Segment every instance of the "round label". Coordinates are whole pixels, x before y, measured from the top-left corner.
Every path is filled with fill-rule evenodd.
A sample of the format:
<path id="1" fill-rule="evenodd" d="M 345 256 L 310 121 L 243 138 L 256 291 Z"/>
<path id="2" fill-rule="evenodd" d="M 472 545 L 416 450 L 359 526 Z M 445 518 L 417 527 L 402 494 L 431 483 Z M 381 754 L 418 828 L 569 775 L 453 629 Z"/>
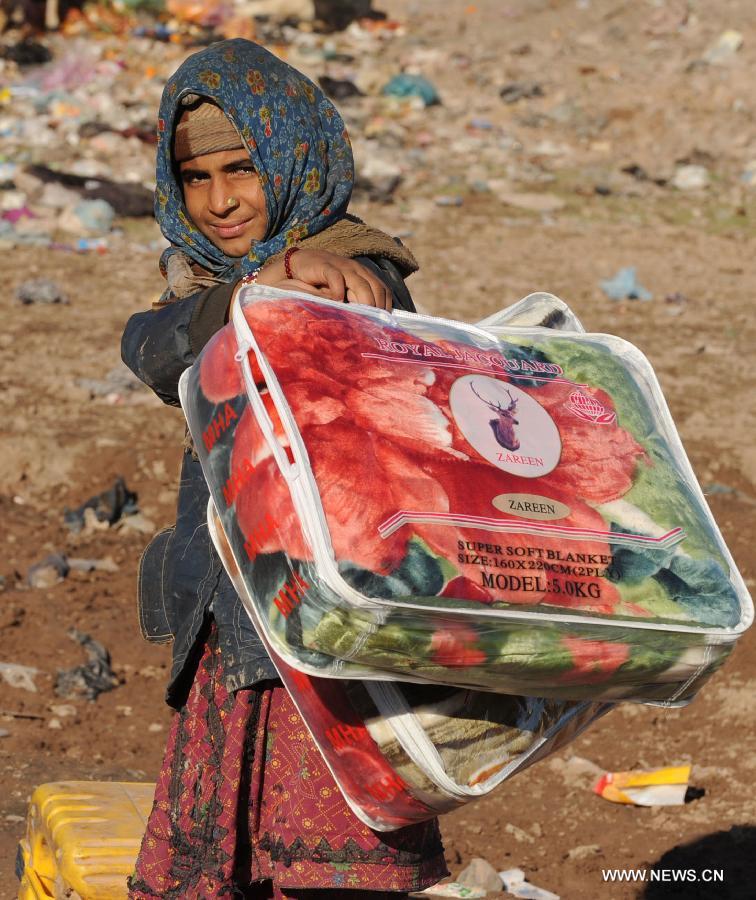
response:
<path id="1" fill-rule="evenodd" d="M 536 478 L 551 472 L 558 464 L 561 452 L 561 442 L 558 429 L 548 412 L 534 399 L 522 389 L 485 375 L 465 375 L 455 380 L 450 392 L 450 408 L 456 422 L 466 439 L 482 457 L 500 469 L 521 477 Z"/>

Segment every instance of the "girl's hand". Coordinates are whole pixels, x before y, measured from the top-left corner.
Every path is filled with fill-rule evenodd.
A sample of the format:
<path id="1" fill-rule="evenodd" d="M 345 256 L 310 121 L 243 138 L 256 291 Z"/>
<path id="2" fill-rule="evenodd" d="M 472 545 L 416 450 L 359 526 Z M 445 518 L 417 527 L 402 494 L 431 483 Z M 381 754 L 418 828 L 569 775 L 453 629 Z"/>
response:
<path id="1" fill-rule="evenodd" d="M 289 256 L 290 269 L 295 279 L 287 279 L 283 260 L 279 259 L 265 265 L 258 275 L 257 283 L 287 289 L 302 290 L 337 301 L 356 303 L 392 310 L 392 294 L 389 288 L 369 270 L 358 262 L 327 251 L 301 249 Z"/>

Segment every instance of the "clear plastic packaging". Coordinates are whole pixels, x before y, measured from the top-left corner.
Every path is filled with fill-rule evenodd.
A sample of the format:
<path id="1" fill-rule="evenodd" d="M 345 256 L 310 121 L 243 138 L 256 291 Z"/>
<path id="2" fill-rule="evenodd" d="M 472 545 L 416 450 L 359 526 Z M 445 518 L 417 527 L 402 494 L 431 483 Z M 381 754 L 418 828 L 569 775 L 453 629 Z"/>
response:
<path id="1" fill-rule="evenodd" d="M 282 679 L 349 806 L 362 821 L 375 830 L 392 830 L 440 815 L 488 794 L 505 780 L 570 742 L 586 727 L 610 708 L 610 704 L 515 697 L 438 685 L 424 685 L 400 682 L 325 678 L 309 675 L 285 663 L 268 641 L 211 499 L 208 505 L 208 525 L 214 543 Z"/>
<path id="2" fill-rule="evenodd" d="M 180 383 L 182 404 L 213 498 L 237 562 L 252 617 L 282 661 L 309 675 L 428 682 L 516 695 L 598 701 L 621 699 L 668 703 L 686 703 L 723 660 L 753 617 L 752 604 L 691 471 L 652 369 L 638 349 L 614 336 L 587 334 L 563 303 L 557 321 L 548 319 L 561 302 L 540 294 L 512 308 L 518 322 L 556 324 L 514 326 L 505 314 L 479 326 L 349 305 L 253 286 L 242 292 L 231 323 L 214 337 Z"/>

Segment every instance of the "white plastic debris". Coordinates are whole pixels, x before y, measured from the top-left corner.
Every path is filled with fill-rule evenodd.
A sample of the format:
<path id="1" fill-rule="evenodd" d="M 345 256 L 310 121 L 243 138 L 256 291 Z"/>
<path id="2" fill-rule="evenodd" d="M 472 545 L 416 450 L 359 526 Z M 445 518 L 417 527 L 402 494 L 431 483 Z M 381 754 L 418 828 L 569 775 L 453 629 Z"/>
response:
<path id="1" fill-rule="evenodd" d="M 481 888 L 468 886 L 457 882 L 448 882 L 434 885 L 421 892 L 414 893 L 410 896 L 417 897 L 430 896 L 454 898 L 463 898 L 463 900 L 478 900 L 487 896 L 487 891 Z"/>
<path id="2" fill-rule="evenodd" d="M 524 871 L 518 868 L 498 872 L 506 891 L 523 900 L 560 900 L 559 895 L 545 889 L 537 887 L 526 880 Z"/>
<path id="3" fill-rule="evenodd" d="M 741 48 L 744 41 L 744 36 L 739 31 L 728 29 L 722 33 L 712 45 L 704 52 L 703 60 L 710 65 L 724 65 L 730 62 Z"/>
<path id="4" fill-rule="evenodd" d="M 33 692 L 37 692 L 37 687 L 33 678 L 40 672 L 36 668 L 19 664 L 7 663 L 0 663 L 0 679 L 10 686 L 15 688 L 19 688 Z"/>

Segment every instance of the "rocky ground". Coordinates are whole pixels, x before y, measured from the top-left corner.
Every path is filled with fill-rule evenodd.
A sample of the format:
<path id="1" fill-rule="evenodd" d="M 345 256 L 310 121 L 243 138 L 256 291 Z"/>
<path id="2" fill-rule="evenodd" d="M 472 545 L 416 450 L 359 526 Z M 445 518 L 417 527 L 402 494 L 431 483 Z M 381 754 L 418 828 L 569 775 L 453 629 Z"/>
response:
<path id="1" fill-rule="evenodd" d="M 756 523 L 756 432 L 753 375 L 756 205 L 756 109 L 751 76 L 756 58 L 756 9 L 744 0 L 710 4 L 672 0 L 517 0 L 444 3 L 390 1 L 382 6 L 402 28 L 338 34 L 328 38 L 337 53 L 322 54 L 323 38 L 306 34 L 286 52 L 310 74 L 352 79 L 367 96 L 342 102 L 366 176 L 355 202 L 358 214 L 405 239 L 423 265 L 409 283 L 418 302 L 431 313 L 475 321 L 539 288 L 568 300 L 590 330 L 615 333 L 636 343 L 654 363 L 692 463 L 734 556 L 752 590 L 756 561 L 751 537 Z M 4 552 L 0 561 L 0 662 L 35 667 L 34 691 L 0 681 L 0 829 L 0 898 L 16 896 L 12 862 L 33 786 L 54 779 L 154 780 L 172 714 L 162 701 L 170 650 L 140 640 L 135 608 L 135 564 L 151 533 L 171 521 L 183 427 L 181 413 L 107 375 L 119 366 L 119 338 L 125 319 L 160 291 L 155 227 L 147 220 L 119 219 L 104 254 L 76 254 L 6 236 L 3 244 L 0 511 Z M 752 898 L 756 853 L 754 641 L 750 632 L 692 705 L 679 711 L 623 704 L 563 752 L 517 777 L 482 802 L 444 818 L 442 825 L 450 868 L 456 873 L 477 855 L 501 869 L 521 867 L 532 882 L 565 898 Z M 692 763 L 697 798 L 684 806 L 657 810 L 613 805 L 594 795 L 577 755 L 609 771 Z M 109 649 L 119 686 L 91 701 L 55 696 L 56 673 L 84 662 L 84 649 L 66 634 L 74 626 Z M 110 486 L 119 474 L 139 496 L 140 520 L 72 535 L 62 513 Z M 605 884 L 601 869 L 652 867 L 723 870 L 724 883 Z M 29 567 L 49 553 L 113 562 L 109 570 L 71 571 L 61 583 L 32 589 L 25 581 Z M 379 87 L 401 68 L 427 76 L 440 93 L 440 105 L 400 104 L 379 97 Z M 598 283 L 630 265 L 654 299 L 610 301 Z M 20 304 L 15 293 L 22 281 L 50 278 L 69 296 L 69 304 Z M 741 33 L 737 50 L 717 42 L 727 29 Z M 140 145 L 133 168 L 146 185 Z"/>

